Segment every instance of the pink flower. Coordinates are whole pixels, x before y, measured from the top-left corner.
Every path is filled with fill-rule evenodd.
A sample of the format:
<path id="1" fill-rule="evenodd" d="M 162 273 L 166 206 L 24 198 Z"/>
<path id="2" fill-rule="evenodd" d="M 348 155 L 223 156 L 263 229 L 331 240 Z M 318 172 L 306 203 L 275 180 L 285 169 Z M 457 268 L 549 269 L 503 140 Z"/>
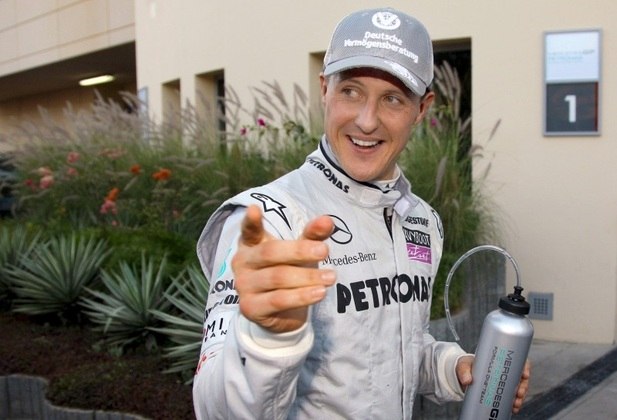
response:
<path id="1" fill-rule="evenodd" d="M 49 175 L 52 175 L 53 172 L 52 171 L 49 167 L 39 167 L 36 171 L 37 174 L 42 177 Z"/>
<path id="2" fill-rule="evenodd" d="M 430 120 L 430 126 L 432 127 L 436 127 L 438 124 L 438 120 L 434 117 L 433 116 Z"/>
<path id="3" fill-rule="evenodd" d="M 257 121 L 258 126 L 262 127 L 266 127 L 266 123 L 264 119 L 263 118 L 259 118 Z"/>
<path id="4" fill-rule="evenodd" d="M 115 215 L 116 213 L 117 215 L 117 207 L 115 201 L 110 200 L 106 199 L 100 209 L 100 213 L 102 214 L 106 214 L 110 213 Z"/>
<path id="5" fill-rule="evenodd" d="M 120 148 L 115 148 L 117 149 L 104 149 L 99 155 L 104 156 L 110 159 L 114 160 L 119 158 L 126 154 L 126 151 Z"/>
<path id="6" fill-rule="evenodd" d="M 52 186 L 54 182 L 54 178 L 53 175 L 45 175 L 40 179 L 39 186 L 42 189 L 46 189 Z"/>
<path id="7" fill-rule="evenodd" d="M 245 136 L 247 133 L 247 129 L 246 127 L 242 127 L 240 130 L 240 134 L 241 136 Z"/>
<path id="8" fill-rule="evenodd" d="M 66 160 L 69 164 L 73 163 L 79 160 L 80 156 L 80 155 L 78 152 L 72 151 L 68 153 Z"/>
<path id="9" fill-rule="evenodd" d="M 68 167 L 66 173 L 69 176 L 77 176 L 78 174 L 78 170 L 72 167 Z"/>
<path id="10" fill-rule="evenodd" d="M 25 186 L 30 188 L 33 191 L 35 191 L 37 187 L 36 186 L 34 181 L 30 178 L 27 179 L 23 181 Z"/>
<path id="11" fill-rule="evenodd" d="M 117 208 L 116 201 L 120 190 L 116 187 L 111 189 L 105 197 L 104 202 L 101 206 L 100 211 L 101 214 L 106 214 L 110 213 L 115 215 L 117 212 Z"/>

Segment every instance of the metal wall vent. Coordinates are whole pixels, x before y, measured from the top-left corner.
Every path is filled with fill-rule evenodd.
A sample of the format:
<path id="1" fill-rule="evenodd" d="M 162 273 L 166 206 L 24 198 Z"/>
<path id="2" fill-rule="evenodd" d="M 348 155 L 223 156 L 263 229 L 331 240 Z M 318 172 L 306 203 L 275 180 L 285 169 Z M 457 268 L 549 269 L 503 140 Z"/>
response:
<path id="1" fill-rule="evenodd" d="M 533 319 L 544 320 L 553 320 L 553 309 L 554 297 L 553 293 L 543 293 L 529 292 L 528 297 L 528 301 L 530 305 L 530 309 L 529 318 Z"/>

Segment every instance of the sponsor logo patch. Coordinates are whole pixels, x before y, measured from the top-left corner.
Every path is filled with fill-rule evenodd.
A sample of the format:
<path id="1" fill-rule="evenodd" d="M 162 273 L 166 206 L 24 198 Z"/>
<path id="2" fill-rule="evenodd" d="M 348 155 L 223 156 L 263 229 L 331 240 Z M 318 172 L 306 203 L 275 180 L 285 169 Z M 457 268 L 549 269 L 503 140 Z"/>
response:
<path id="1" fill-rule="evenodd" d="M 426 264 L 431 264 L 432 259 L 431 250 L 431 239 L 429 234 L 418 230 L 414 230 L 403 228 L 403 230 L 406 242 L 407 253 L 409 260 L 420 262 Z"/>

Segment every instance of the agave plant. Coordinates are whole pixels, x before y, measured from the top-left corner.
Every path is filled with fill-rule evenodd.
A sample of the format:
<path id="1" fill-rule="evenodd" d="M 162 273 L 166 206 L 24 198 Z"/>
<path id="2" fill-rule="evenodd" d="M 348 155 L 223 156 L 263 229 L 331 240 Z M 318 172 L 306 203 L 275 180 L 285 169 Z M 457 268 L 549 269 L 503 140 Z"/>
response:
<path id="1" fill-rule="evenodd" d="M 13 226 L 9 225 L 0 227 L 0 300 L 8 300 L 11 295 L 12 284 L 8 269 L 19 265 L 20 258 L 29 256 L 35 246 L 39 241 L 40 237 L 40 232 L 31 233 L 22 225 Z"/>
<path id="2" fill-rule="evenodd" d="M 167 277 L 166 270 L 166 256 L 159 262 L 153 257 L 147 257 L 142 253 L 141 264 L 131 265 L 124 261 L 120 262 L 118 271 L 102 270 L 103 291 L 87 289 L 91 297 L 84 298 L 82 304 L 85 308 L 85 312 L 93 323 L 97 324 L 95 330 L 103 333 L 105 343 L 112 348 L 123 350 L 129 346 L 137 346 L 143 343 L 148 351 L 152 351 L 158 348 L 158 337 L 152 328 L 160 326 L 160 320 L 153 315 L 152 310 L 164 312 L 170 308 L 171 304 L 164 296 Z"/>
<path id="3" fill-rule="evenodd" d="M 86 237 L 74 233 L 55 237 L 35 246 L 30 253 L 22 257 L 18 266 L 11 266 L 6 270 L 10 278 L 16 297 L 13 303 L 13 311 L 33 315 L 57 315 L 64 322 L 79 322 L 81 314 L 79 303 L 84 293 L 86 287 L 90 286 L 99 278 L 100 268 L 111 251 L 107 246 L 106 241 L 92 237 Z"/>
<path id="4" fill-rule="evenodd" d="M 201 344 L 205 303 L 208 295 L 209 283 L 197 265 L 191 265 L 173 279 L 169 289 L 165 294 L 166 299 L 176 308 L 175 314 L 155 310 L 151 312 L 168 326 L 160 328 L 152 328 L 156 332 L 166 335 L 173 344 L 166 348 L 165 357 L 172 360 L 171 367 L 164 372 L 169 373 L 179 373 L 187 379 L 187 383 L 192 382 L 193 377 L 192 373 L 196 367 Z"/>

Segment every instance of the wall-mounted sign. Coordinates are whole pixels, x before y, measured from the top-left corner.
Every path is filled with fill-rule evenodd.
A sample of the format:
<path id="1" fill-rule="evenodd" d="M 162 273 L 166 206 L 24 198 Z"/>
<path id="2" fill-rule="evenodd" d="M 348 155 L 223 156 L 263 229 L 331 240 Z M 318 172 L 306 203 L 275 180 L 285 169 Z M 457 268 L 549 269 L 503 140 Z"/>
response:
<path id="1" fill-rule="evenodd" d="M 580 135 L 599 135 L 599 113 L 601 46 L 601 34 L 599 30 L 589 30 L 587 31 L 552 32 L 545 34 L 544 46 L 545 56 L 544 62 L 545 78 L 545 103 L 544 134 L 548 136 Z"/>

